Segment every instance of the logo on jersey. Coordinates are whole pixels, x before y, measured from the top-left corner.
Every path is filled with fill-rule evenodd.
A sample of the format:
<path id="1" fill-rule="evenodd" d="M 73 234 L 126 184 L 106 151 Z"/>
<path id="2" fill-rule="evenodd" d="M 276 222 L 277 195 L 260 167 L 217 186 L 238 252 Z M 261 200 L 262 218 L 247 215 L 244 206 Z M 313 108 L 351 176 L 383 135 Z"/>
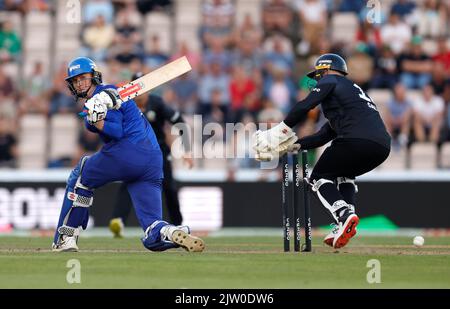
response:
<path id="1" fill-rule="evenodd" d="M 315 92 L 319 92 L 322 90 L 319 88 L 314 88 L 310 91 Z"/>

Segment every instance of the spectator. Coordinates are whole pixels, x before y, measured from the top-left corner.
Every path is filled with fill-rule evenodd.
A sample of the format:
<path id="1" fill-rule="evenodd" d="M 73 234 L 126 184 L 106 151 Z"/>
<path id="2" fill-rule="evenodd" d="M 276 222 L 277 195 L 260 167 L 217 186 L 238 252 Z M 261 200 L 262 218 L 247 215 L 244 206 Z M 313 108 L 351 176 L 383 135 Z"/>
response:
<path id="1" fill-rule="evenodd" d="M 203 57 L 203 64 L 208 67 L 212 63 L 220 63 L 222 68 L 225 72 L 229 72 L 231 67 L 231 55 L 229 51 L 225 49 L 225 47 L 221 41 L 212 41 L 209 48 L 204 52 Z"/>
<path id="2" fill-rule="evenodd" d="M 272 37 L 273 47 L 268 51 L 267 51 L 264 57 L 264 66 L 267 72 L 271 72 L 273 67 L 276 66 L 284 70 L 290 75 L 294 67 L 294 56 L 292 50 L 292 46 L 288 44 L 290 43 L 286 38 L 278 35 Z M 267 39 L 266 41 L 266 42 L 270 39 Z"/>
<path id="3" fill-rule="evenodd" d="M 262 32 L 260 27 L 256 26 L 250 14 L 246 14 L 244 18 L 243 23 L 236 29 L 235 34 L 235 44 L 238 45 L 242 43 L 243 41 L 247 40 L 251 40 L 256 43 L 255 44 L 259 45 L 261 42 L 263 36 L 263 32 Z"/>
<path id="4" fill-rule="evenodd" d="M 212 111 L 211 104 L 213 100 L 212 95 L 214 93 L 216 96 L 215 100 L 220 100 L 220 106 L 228 106 L 230 102 L 230 96 L 229 92 L 230 78 L 228 74 L 223 71 L 220 63 L 215 63 L 213 62 L 208 69 L 207 73 L 199 80 L 199 94 L 200 104 L 199 108 L 202 115 L 207 115 Z M 220 99 L 216 98 L 220 93 Z"/>
<path id="5" fill-rule="evenodd" d="M 450 77 L 445 75 L 445 69 L 441 64 L 437 63 L 433 63 L 432 68 L 433 66 L 432 73 L 431 84 L 434 90 L 434 93 L 438 95 L 442 95 L 444 92 L 445 88 L 448 83 L 450 83 Z"/>
<path id="6" fill-rule="evenodd" d="M 16 99 L 16 95 L 13 82 L 9 76 L 4 73 L 3 68 L 0 63 L 0 115 L 4 115 L 6 117 L 11 118 L 15 118 L 17 113 Z"/>
<path id="7" fill-rule="evenodd" d="M 344 12 L 352 12 L 357 14 L 358 16 L 361 11 L 361 10 L 365 8 L 366 4 L 366 1 L 364 0 L 342 0 L 339 10 L 339 11 Z"/>
<path id="8" fill-rule="evenodd" d="M 445 68 L 446 75 L 450 77 L 450 51 L 448 47 L 447 41 L 447 37 L 443 36 L 439 38 L 438 43 L 438 50 L 437 52 L 432 58 L 433 61 L 438 63 L 443 66 L 444 70 Z"/>
<path id="9" fill-rule="evenodd" d="M 367 90 L 369 87 L 369 83 L 372 78 L 374 65 L 373 58 L 368 55 L 368 49 L 364 43 L 359 43 L 356 47 L 353 54 L 352 54 L 347 63 L 349 72 L 349 78 L 359 85 L 363 90 Z"/>
<path id="10" fill-rule="evenodd" d="M 5 20 L 0 26 L 0 62 L 18 61 L 21 51 L 21 42 L 20 38 L 13 28 L 13 23 L 9 20 Z"/>
<path id="11" fill-rule="evenodd" d="M 398 1 L 392 5 L 391 12 L 400 16 L 403 20 L 408 22 L 408 18 L 413 14 L 415 7 L 416 9 L 416 5 L 413 1 L 407 0 L 398 0 Z"/>
<path id="12" fill-rule="evenodd" d="M 213 41 L 218 41 L 226 46 L 232 42 L 232 32 L 234 20 L 235 9 L 233 3 L 229 0 L 204 0 L 202 7 L 202 24 L 200 30 L 200 34 L 203 44 L 203 49 L 211 45 Z"/>
<path id="13" fill-rule="evenodd" d="M 16 139 L 11 132 L 11 121 L 6 118 L 2 115 L 0 115 L 0 167 L 7 167 L 12 168 L 16 167 L 17 150 L 16 143 Z"/>
<path id="14" fill-rule="evenodd" d="M 197 79 L 193 75 L 188 73 L 189 74 L 184 74 L 178 78 L 173 82 L 171 87 L 174 92 L 175 97 L 174 100 L 175 108 L 180 111 L 184 114 L 194 114 L 197 108 L 197 104 L 198 96 L 197 97 L 198 88 Z"/>
<path id="15" fill-rule="evenodd" d="M 141 16 L 139 14 L 133 6 L 134 2 L 127 2 L 126 7 L 118 12 L 115 23 L 115 31 L 116 35 L 115 40 L 115 44 L 125 44 L 129 43 L 137 45 L 142 45 L 142 37 L 140 31 L 140 27 L 142 20 Z"/>
<path id="16" fill-rule="evenodd" d="M 435 95 L 431 85 L 427 85 L 423 87 L 422 96 L 413 102 L 414 120 L 414 140 L 421 142 L 429 141 L 434 143 L 438 143 L 440 136 L 440 132 L 444 119 L 444 102 L 442 98 Z"/>
<path id="17" fill-rule="evenodd" d="M 401 53 L 407 46 L 407 45 L 411 40 L 412 32 L 410 27 L 400 19 L 400 16 L 394 13 L 391 13 L 388 23 L 382 26 L 381 31 L 381 37 L 383 44 L 388 45 L 393 52 L 397 55 Z"/>
<path id="18" fill-rule="evenodd" d="M 288 36 L 291 32 L 291 28 L 293 20 L 293 13 L 292 9 L 289 5 L 288 1 L 284 0 L 265 0 L 263 4 L 262 14 L 262 18 L 264 31 L 266 35 L 270 35 L 276 33 L 281 33 Z"/>
<path id="19" fill-rule="evenodd" d="M 322 0 L 297 0 L 295 4 L 302 26 L 302 36 L 303 40 L 309 44 L 311 50 L 317 51 L 320 39 L 326 30 L 327 24 L 327 10 L 326 3 Z"/>
<path id="20" fill-rule="evenodd" d="M 365 21 L 360 23 L 358 30 L 356 34 L 356 44 L 363 43 L 367 46 L 367 51 L 373 58 L 376 54 L 376 52 L 382 48 L 382 44 L 381 35 L 379 28 L 374 26 L 374 23 L 369 22 L 368 20 L 363 20 Z"/>
<path id="21" fill-rule="evenodd" d="M 178 50 L 172 55 L 171 60 L 174 60 L 180 58 L 178 57 L 186 56 L 194 71 L 197 72 L 199 69 L 201 62 L 201 54 L 191 49 L 191 48 L 187 41 L 183 40 L 179 43 Z"/>
<path id="22" fill-rule="evenodd" d="M 111 2 L 106 0 L 88 0 L 84 5 L 83 12 L 82 16 L 83 16 L 84 23 L 88 24 L 92 23 L 97 19 L 99 15 L 103 16 L 104 22 L 110 24 L 113 22 L 114 14 L 114 8 Z"/>
<path id="23" fill-rule="evenodd" d="M 47 115 L 49 106 L 48 101 L 48 91 L 51 85 L 50 84 L 48 78 L 44 72 L 43 63 L 39 61 L 34 63 L 34 69 L 26 80 L 25 80 L 21 96 L 20 109 L 21 113 L 36 113 L 43 114 Z"/>
<path id="24" fill-rule="evenodd" d="M 437 0 L 425 0 L 422 4 L 418 11 L 418 24 L 417 33 L 422 36 L 427 37 L 437 37 L 441 35 L 445 35 L 448 27 L 447 24 L 447 12 L 446 5 Z"/>
<path id="25" fill-rule="evenodd" d="M 245 70 L 248 75 L 252 76 L 252 79 L 259 84 L 261 84 L 261 73 L 263 66 L 263 55 L 258 43 L 254 38 L 250 37 L 244 37 L 243 36 L 244 40 L 240 41 L 237 47 L 234 51 L 232 55 L 232 66 L 241 66 Z"/>
<path id="26" fill-rule="evenodd" d="M 164 52 L 161 50 L 160 39 L 159 35 L 154 34 L 156 35 L 152 35 L 151 40 L 151 46 L 149 51 L 146 55 L 144 60 L 144 64 L 146 65 L 148 69 L 153 70 L 165 64 L 169 59 L 169 55 Z"/>
<path id="27" fill-rule="evenodd" d="M 232 68 L 233 70 L 232 78 L 230 84 L 231 106 L 232 117 L 231 122 L 239 122 L 245 113 L 249 111 L 255 111 L 257 107 L 257 87 L 255 83 L 242 67 L 236 66 Z"/>
<path id="28" fill-rule="evenodd" d="M 296 88 L 293 82 L 289 77 L 289 73 L 285 67 L 274 66 L 271 68 L 271 72 L 265 80 L 264 83 L 263 95 L 269 99 L 273 103 L 275 107 L 279 109 L 285 114 L 291 109 L 292 105 L 296 100 Z"/>
<path id="29" fill-rule="evenodd" d="M 172 4 L 172 0 L 150 0 L 152 1 L 146 0 L 137 0 L 136 3 L 137 3 L 137 7 L 140 13 L 144 15 L 152 11 L 161 10 L 166 10 L 171 8 Z"/>
<path id="30" fill-rule="evenodd" d="M 423 52 L 421 43 L 422 39 L 416 36 L 412 39 L 409 51 L 410 52 L 402 54 L 399 58 L 399 68 L 401 72 L 400 77 L 401 82 L 408 88 L 419 89 L 423 88 L 427 84 L 429 84 L 431 80 L 432 62 L 430 58 Z"/>
<path id="31" fill-rule="evenodd" d="M 397 60 L 393 52 L 388 46 L 384 46 L 381 50 L 379 55 L 376 56 L 375 61 L 375 68 L 374 73 L 372 77 L 371 88 L 387 88 L 392 89 L 398 81 L 398 65 Z"/>
<path id="32" fill-rule="evenodd" d="M 58 113 L 74 113 L 78 112 L 77 102 L 75 100 L 73 96 L 69 91 L 64 79 L 65 79 L 67 72 L 67 63 L 63 62 L 60 66 L 58 70 L 54 76 L 52 86 L 49 92 L 49 98 L 50 102 L 49 113 L 51 115 Z"/>
<path id="33" fill-rule="evenodd" d="M 412 104 L 406 96 L 406 88 L 399 82 L 395 87 L 393 91 L 393 97 L 388 101 L 387 106 L 387 110 L 384 119 L 387 129 L 391 136 L 394 149 L 398 149 L 399 147 L 403 147 L 407 145 L 408 137 L 411 129 L 412 111 Z"/>
<path id="34" fill-rule="evenodd" d="M 82 33 L 83 40 L 87 47 L 87 56 L 98 62 L 104 62 L 106 58 L 108 49 L 114 41 L 115 37 L 115 32 L 114 28 L 112 24 L 106 23 L 105 18 L 101 15 L 97 15 L 93 23 L 85 28 L 83 34 Z"/>

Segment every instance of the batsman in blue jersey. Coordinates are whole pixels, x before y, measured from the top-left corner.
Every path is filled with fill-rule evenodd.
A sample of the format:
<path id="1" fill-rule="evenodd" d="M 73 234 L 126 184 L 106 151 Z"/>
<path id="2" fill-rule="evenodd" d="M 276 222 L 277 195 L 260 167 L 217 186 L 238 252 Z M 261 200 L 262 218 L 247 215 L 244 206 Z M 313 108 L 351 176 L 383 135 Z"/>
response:
<path id="1" fill-rule="evenodd" d="M 89 215 L 88 209 L 93 203 L 95 189 L 114 181 L 122 181 L 126 184 L 140 224 L 144 231 L 144 236 L 141 240 L 144 246 L 151 251 L 163 251 L 168 249 L 181 247 L 190 252 L 199 252 L 204 250 L 204 242 L 200 238 L 190 235 L 189 227 L 172 225 L 162 220 L 162 212 L 161 189 L 163 178 L 162 154 L 151 126 L 132 100 L 122 102 L 114 85 L 102 85 L 102 77 L 91 58 L 79 57 L 69 63 L 66 81 L 69 88 L 79 102 L 84 103 L 85 124 L 88 130 L 98 134 L 104 142 L 102 149 L 90 157 L 82 157 L 68 178 L 65 195 L 52 247 L 54 251 L 78 251 L 78 237 L 81 230 L 87 227 Z"/>

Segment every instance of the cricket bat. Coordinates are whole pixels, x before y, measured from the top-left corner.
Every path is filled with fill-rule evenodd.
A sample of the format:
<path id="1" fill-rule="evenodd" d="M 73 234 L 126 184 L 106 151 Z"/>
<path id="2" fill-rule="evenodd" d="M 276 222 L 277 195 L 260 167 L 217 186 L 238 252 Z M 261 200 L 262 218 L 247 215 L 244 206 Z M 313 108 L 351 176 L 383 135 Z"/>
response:
<path id="1" fill-rule="evenodd" d="M 130 100 L 138 96 L 148 92 L 157 87 L 188 72 L 192 69 L 186 57 L 187 56 L 183 56 L 129 83 L 117 89 L 118 93 L 120 97 L 123 102 Z M 78 114 L 82 118 L 88 114 L 84 111 Z"/>

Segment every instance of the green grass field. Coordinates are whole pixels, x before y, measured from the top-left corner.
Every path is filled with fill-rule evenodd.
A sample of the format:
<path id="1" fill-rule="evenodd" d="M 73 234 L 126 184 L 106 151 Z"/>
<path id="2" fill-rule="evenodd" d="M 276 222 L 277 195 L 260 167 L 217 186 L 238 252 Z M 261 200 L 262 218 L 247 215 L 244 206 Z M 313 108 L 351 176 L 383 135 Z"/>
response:
<path id="1" fill-rule="evenodd" d="M 0 237 L 0 288 L 295 288 L 450 288 L 450 237 L 426 237 L 426 245 L 420 248 L 414 248 L 411 237 L 357 237 L 344 249 L 337 251 L 322 245 L 319 237 L 315 237 L 313 253 L 283 253 L 281 237 L 213 237 L 205 238 L 207 247 L 203 253 L 190 254 L 180 249 L 159 253 L 153 253 L 145 250 L 141 245 L 138 237 L 133 238 L 115 239 L 104 237 L 81 238 L 79 244 L 81 252 L 75 253 L 52 253 L 49 248 L 52 239 L 39 237 Z M 66 275 L 70 269 L 66 267 L 67 261 L 74 258 L 79 260 L 81 265 L 81 284 L 67 284 Z M 366 279 L 368 271 L 367 262 L 371 259 L 378 259 L 381 264 L 381 283 L 369 284 Z"/>

